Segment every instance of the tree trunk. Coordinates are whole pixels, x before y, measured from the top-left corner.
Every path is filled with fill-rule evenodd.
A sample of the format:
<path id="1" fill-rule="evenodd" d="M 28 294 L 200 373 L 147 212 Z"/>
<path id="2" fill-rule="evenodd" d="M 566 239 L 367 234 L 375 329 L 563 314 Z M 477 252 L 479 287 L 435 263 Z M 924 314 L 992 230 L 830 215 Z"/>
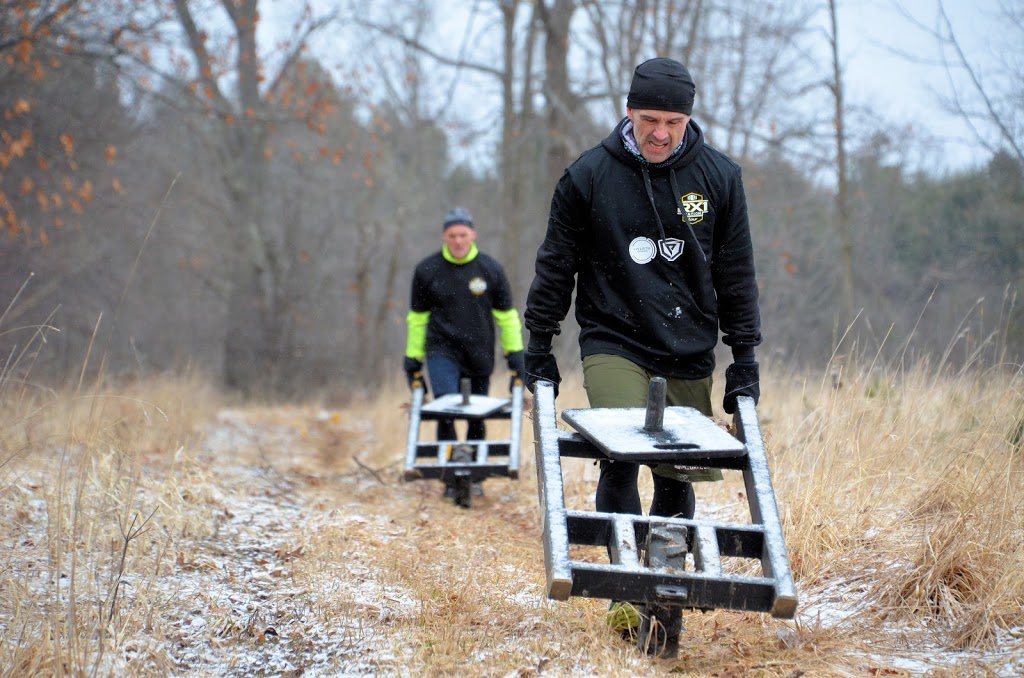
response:
<path id="1" fill-rule="evenodd" d="M 268 280 L 266 247 L 263 236 L 265 213 L 264 190 L 268 166 L 262 152 L 265 134 L 260 117 L 262 107 L 259 92 L 260 75 L 255 33 L 258 0 L 222 0 L 232 20 L 238 40 L 236 69 L 238 77 L 238 120 L 225 124 L 234 143 L 237 162 L 230 178 L 232 202 L 236 216 L 232 231 L 235 247 L 231 272 L 227 327 L 224 350 L 224 378 L 227 386 L 248 394 L 276 388 L 274 374 L 278 356 L 274 348 L 274 300 Z"/>
<path id="2" fill-rule="evenodd" d="M 524 287 L 523 273 L 524 269 L 523 236 L 529 227 L 525 220 L 529 217 L 529 211 L 524 209 L 525 183 L 528 177 L 524 159 L 524 145 L 529 133 L 525 127 L 532 116 L 527 102 L 532 95 L 532 89 L 529 73 L 530 64 L 528 57 L 523 69 L 523 90 L 521 102 L 518 106 L 515 98 L 516 64 L 515 24 L 519 1 L 500 3 L 503 19 L 503 57 L 504 67 L 501 85 L 503 98 L 502 133 L 499 186 L 504 224 L 504 244 L 503 261 L 513 294 L 513 301 L 517 303 L 516 297 Z M 535 31 L 535 24 L 532 20 L 526 44 L 532 44 L 532 36 Z"/>
<path id="3" fill-rule="evenodd" d="M 578 97 L 572 92 L 568 71 L 569 29 L 572 17 L 577 8 L 576 0 L 555 0 L 551 9 L 543 2 L 537 4 L 545 34 L 544 56 L 545 60 L 545 93 L 548 103 L 548 132 L 547 185 L 554 186 L 574 157 L 576 150 L 571 135 L 574 126 L 580 122 L 576 117 L 580 108 Z"/>
<path id="4" fill-rule="evenodd" d="M 829 0 L 829 8 L 831 24 L 831 43 L 833 64 L 833 80 L 831 84 L 834 97 L 835 109 L 834 120 L 835 128 L 837 180 L 836 204 L 837 212 L 837 230 L 839 242 L 840 284 L 840 325 L 844 326 L 853 320 L 855 310 L 854 245 L 850 227 L 849 186 L 845 140 L 844 100 L 838 44 L 837 11 L 835 0 Z"/>

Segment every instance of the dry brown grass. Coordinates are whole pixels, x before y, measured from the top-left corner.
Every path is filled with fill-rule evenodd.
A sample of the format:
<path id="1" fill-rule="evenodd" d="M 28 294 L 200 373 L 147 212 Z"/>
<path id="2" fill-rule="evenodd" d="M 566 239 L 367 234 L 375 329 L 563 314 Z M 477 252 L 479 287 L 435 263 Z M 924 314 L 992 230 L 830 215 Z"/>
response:
<path id="1" fill-rule="evenodd" d="M 187 474 L 206 425 L 204 412 L 214 412 L 212 392 L 200 380 L 183 378 L 54 392 L 33 387 L 25 380 L 0 381 L 0 441 L 3 451 L 0 469 L 0 498 L 3 510 L 0 532 L 10 549 L 1 566 L 0 607 L 4 642 L 0 650 L 0 663 L 10 675 L 79 673 L 89 667 L 103 666 L 106 652 L 118 646 L 124 638 L 151 624 L 158 611 L 146 608 L 140 590 L 174 558 L 170 548 L 177 533 L 184 530 L 178 490 L 188 485 Z"/>
<path id="2" fill-rule="evenodd" d="M 1010 675 L 1023 668 L 1022 453 L 1015 431 L 1024 412 L 1021 376 L 1006 372 L 941 377 L 930 371 L 849 376 L 839 390 L 808 374 L 766 370 L 761 416 L 800 601 L 795 622 L 729 611 L 684 614 L 686 632 L 678 660 L 650 660 L 603 626 L 607 601 L 577 598 L 561 603 L 545 599 L 531 425 L 525 421 L 521 478 L 488 480 L 485 497 L 467 511 L 441 501 L 436 481 L 400 481 L 406 436 L 406 391 L 396 384 L 373 399 L 333 410 L 315 401 L 286 407 L 230 406 L 201 380 L 168 378 L 59 394 L 0 381 L 0 535 L 12 555 L 0 561 L 0 669 L 6 675 L 540 675 L 844 676 L 849 675 Z M 746 515 L 742 483 L 734 472 L 723 482 L 698 486 L 698 513 L 732 520 Z M 591 463 L 565 462 L 566 505 L 591 509 L 597 471 Z M 586 405 L 579 383 L 569 378 L 558 401 L 561 409 Z M 494 424 L 490 436 L 505 436 L 507 424 Z"/>
<path id="3" fill-rule="evenodd" d="M 1020 372 L 994 372 L 941 378 L 923 368 L 894 376 L 878 375 L 848 380 L 841 389 L 793 382 L 791 387 L 800 397 L 784 398 L 785 411 L 772 414 L 771 439 L 780 497 L 785 510 L 788 544 L 795 572 L 807 587 L 826 589 L 830 579 L 861 569 L 863 613 L 877 645 L 893 647 L 892 641 L 924 643 L 948 650 L 1015 648 L 1019 662 L 1021 628 L 1024 623 L 1024 529 L 1024 459 L 1013 443 L 1013 430 L 1024 405 Z"/>

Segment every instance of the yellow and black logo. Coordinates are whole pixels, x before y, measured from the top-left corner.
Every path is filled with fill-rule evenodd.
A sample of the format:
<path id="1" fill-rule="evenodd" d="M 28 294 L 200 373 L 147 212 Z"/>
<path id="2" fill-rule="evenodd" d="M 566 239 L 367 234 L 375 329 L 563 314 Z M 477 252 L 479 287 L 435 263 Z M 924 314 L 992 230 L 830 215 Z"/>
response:
<path id="1" fill-rule="evenodd" d="M 681 215 L 692 225 L 699 223 L 703 220 L 704 216 L 708 211 L 708 200 L 703 196 L 694 192 L 690 192 L 681 197 L 682 211 Z"/>
<path id="2" fill-rule="evenodd" d="M 485 293 L 487 289 L 487 283 L 485 279 L 479 276 L 476 276 L 469 281 L 469 289 L 473 295 L 479 296 Z"/>

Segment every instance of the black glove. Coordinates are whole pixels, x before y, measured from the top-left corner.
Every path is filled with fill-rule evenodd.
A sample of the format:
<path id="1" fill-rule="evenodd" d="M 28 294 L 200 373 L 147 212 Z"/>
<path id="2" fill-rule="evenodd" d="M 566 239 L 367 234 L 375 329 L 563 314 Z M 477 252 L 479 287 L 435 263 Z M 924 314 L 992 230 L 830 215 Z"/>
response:
<path id="1" fill-rule="evenodd" d="M 523 382 L 525 375 L 524 355 L 522 351 L 516 351 L 506 354 L 506 359 L 509 370 L 514 373 L 510 380 L 510 391 L 515 385 L 517 381 Z"/>
<path id="2" fill-rule="evenodd" d="M 723 404 L 725 412 L 731 414 L 735 412 L 737 404 L 737 397 L 746 396 L 752 397 L 756 405 L 759 399 L 760 392 L 759 385 L 759 366 L 757 362 L 752 360 L 748 362 L 735 362 L 728 367 L 725 372 L 725 393 Z"/>
<path id="3" fill-rule="evenodd" d="M 422 374 L 423 363 L 419 360 L 405 355 L 403 363 L 403 368 L 406 373 L 407 379 L 410 389 L 415 389 L 418 383 L 424 390 L 424 396 L 429 392 Z"/>
<path id="4" fill-rule="evenodd" d="M 550 351 L 539 351 L 528 348 L 525 352 L 525 384 L 530 391 L 534 393 L 534 386 L 538 380 L 545 380 L 554 383 L 554 396 L 558 396 L 558 386 L 561 380 L 555 357 Z"/>

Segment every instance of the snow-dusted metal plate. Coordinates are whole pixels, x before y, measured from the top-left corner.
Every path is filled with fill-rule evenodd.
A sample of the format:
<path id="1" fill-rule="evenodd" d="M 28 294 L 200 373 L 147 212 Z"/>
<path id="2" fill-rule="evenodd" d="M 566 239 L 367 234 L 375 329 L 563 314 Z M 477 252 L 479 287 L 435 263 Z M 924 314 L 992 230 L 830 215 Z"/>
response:
<path id="1" fill-rule="evenodd" d="M 652 432 L 644 429 L 647 412 L 645 408 L 596 408 L 563 410 L 561 417 L 611 459 L 621 461 L 677 461 L 684 464 L 687 458 L 722 458 L 743 456 L 746 452 L 744 444 L 732 436 L 695 408 L 674 406 L 665 408 L 662 431 Z"/>
<path id="2" fill-rule="evenodd" d="M 465 418 L 486 418 L 498 412 L 503 408 L 511 405 L 511 400 L 507 398 L 501 398 L 479 395 L 470 395 L 468 404 L 463 404 L 463 396 L 459 394 L 448 394 L 437 398 L 421 407 L 421 414 L 448 414 Z"/>

